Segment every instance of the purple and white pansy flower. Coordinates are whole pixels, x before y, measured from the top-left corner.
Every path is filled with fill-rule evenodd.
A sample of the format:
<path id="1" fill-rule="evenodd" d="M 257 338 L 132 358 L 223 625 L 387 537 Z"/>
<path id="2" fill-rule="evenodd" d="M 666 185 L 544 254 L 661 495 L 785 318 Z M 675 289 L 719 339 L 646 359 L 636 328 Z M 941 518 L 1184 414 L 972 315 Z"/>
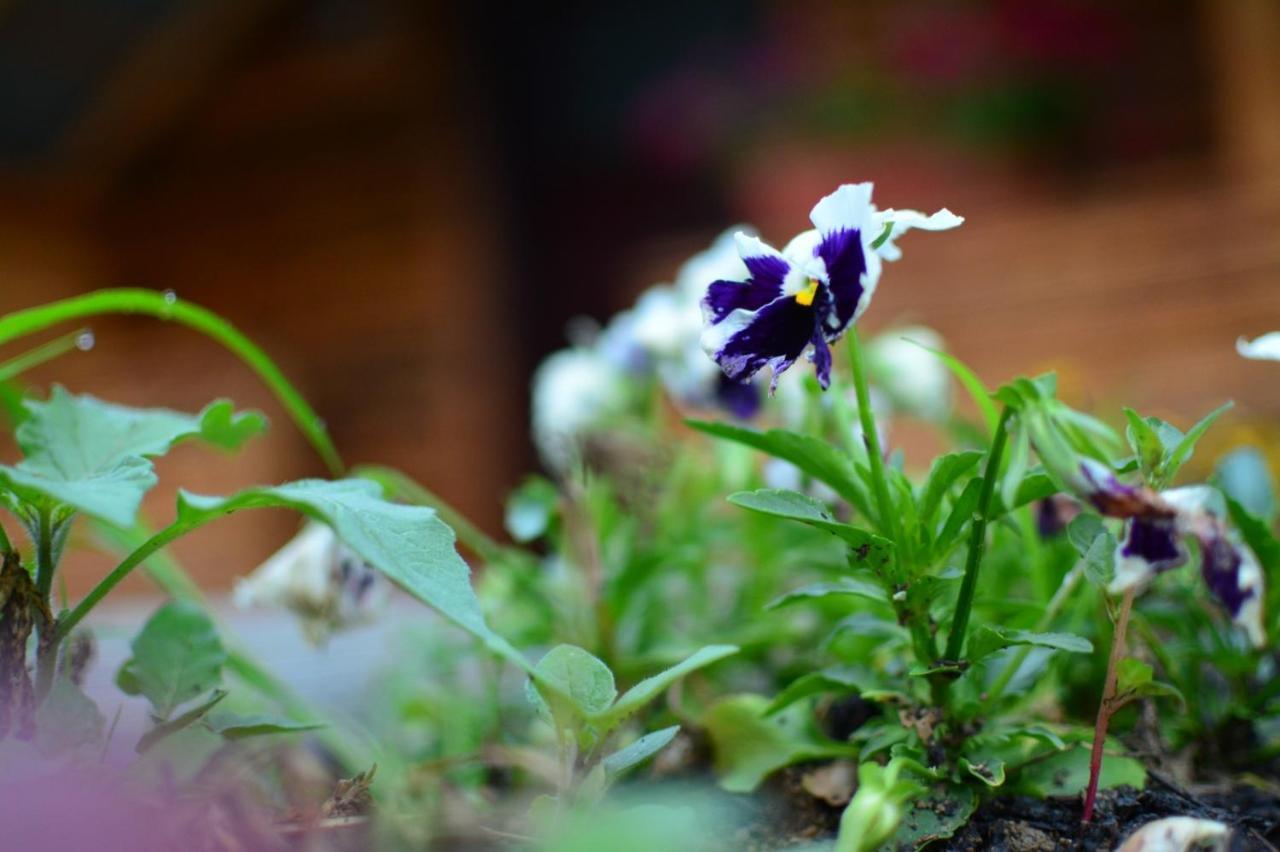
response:
<path id="1" fill-rule="evenodd" d="M 879 280 L 883 260 L 901 256 L 892 239 L 913 227 L 935 230 L 957 226 L 963 219 L 944 210 L 927 217 L 914 211 L 878 211 L 871 201 L 872 183 L 846 184 L 818 202 L 809 215 L 815 228 L 797 235 L 781 252 L 756 237 L 743 233 L 736 234 L 737 249 L 748 274 L 743 278 L 724 278 L 711 281 L 702 302 L 704 320 L 703 347 L 731 380 L 744 382 L 768 366 L 772 374 L 771 390 L 776 386 L 777 378 L 807 351 L 823 389 L 829 386 L 832 357 L 829 348 L 867 308 Z"/>

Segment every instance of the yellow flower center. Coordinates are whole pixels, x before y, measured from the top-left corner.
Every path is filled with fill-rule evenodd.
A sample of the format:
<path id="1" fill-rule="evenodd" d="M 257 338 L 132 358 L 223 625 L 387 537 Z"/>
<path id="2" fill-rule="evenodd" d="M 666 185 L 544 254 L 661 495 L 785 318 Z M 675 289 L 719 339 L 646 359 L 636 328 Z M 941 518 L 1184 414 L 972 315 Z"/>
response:
<path id="1" fill-rule="evenodd" d="M 799 291 L 795 295 L 795 300 L 799 305 L 808 307 L 813 304 L 820 281 L 810 278 L 805 288 Z"/>

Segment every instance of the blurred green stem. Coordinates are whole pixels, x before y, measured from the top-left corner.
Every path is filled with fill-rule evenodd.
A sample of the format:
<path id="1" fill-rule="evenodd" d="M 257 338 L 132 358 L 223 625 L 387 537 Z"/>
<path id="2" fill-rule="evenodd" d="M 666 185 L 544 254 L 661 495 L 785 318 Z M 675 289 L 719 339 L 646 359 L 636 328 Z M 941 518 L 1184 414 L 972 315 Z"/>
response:
<path id="1" fill-rule="evenodd" d="M 6 382 L 31 369 L 79 348 L 81 339 L 88 333 L 88 329 L 81 329 L 75 332 L 56 338 L 5 362 L 0 364 L 0 382 Z"/>
<path id="2" fill-rule="evenodd" d="M 963 580 L 957 601 L 946 649 L 945 659 L 954 661 L 960 659 L 972 608 L 981 561 L 985 550 L 986 530 L 991 502 L 1008 434 L 1008 425 L 1014 411 L 1006 407 L 997 425 L 987 459 L 978 503 L 972 523 L 970 543 Z"/>

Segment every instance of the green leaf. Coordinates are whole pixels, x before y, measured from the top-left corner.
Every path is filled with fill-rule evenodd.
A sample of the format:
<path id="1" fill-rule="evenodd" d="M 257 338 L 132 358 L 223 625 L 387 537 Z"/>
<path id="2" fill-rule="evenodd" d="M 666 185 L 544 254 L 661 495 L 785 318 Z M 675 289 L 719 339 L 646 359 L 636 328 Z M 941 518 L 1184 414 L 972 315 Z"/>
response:
<path id="1" fill-rule="evenodd" d="M 798 492 L 776 489 L 762 489 L 748 492 L 740 492 L 730 495 L 729 502 L 755 512 L 797 521 L 839 537 L 849 545 L 858 564 L 880 572 L 893 560 L 893 543 L 873 533 L 836 521 L 822 503 Z"/>
<path id="2" fill-rule="evenodd" d="M 1141 697 L 1172 697 L 1185 707 L 1186 702 L 1181 692 L 1171 685 L 1154 680 L 1153 670 L 1150 665 L 1135 658 L 1126 658 L 1121 660 L 1117 668 L 1116 694 L 1121 703 Z"/>
<path id="3" fill-rule="evenodd" d="M 941 531 L 935 541 L 933 550 L 935 559 L 939 559 L 948 552 L 975 516 L 981 495 L 982 477 L 972 477 L 954 502 Z"/>
<path id="4" fill-rule="evenodd" d="M 1024 765 L 1018 769 L 1014 777 L 1010 792 L 1042 798 L 1079 795 L 1084 791 L 1089 779 L 1090 749 L 1088 745 L 1080 745 Z M 1126 785 L 1141 789 L 1145 786 L 1146 772 L 1141 762 L 1123 755 L 1106 754 L 1103 760 L 1098 789 L 1107 789 Z"/>
<path id="5" fill-rule="evenodd" d="M 1114 576 L 1115 553 L 1118 545 L 1116 538 L 1106 527 L 1099 517 L 1090 513 L 1082 513 L 1069 523 L 1067 531 L 1068 538 L 1081 556 L 1087 578 L 1095 586 L 1101 588 L 1108 587 Z"/>
<path id="6" fill-rule="evenodd" d="M 315 722 L 301 722 L 277 716 L 265 714 L 255 714 L 245 715 L 227 712 L 209 713 L 204 720 L 205 727 L 229 740 L 235 740 L 266 735 L 296 733 L 315 730 L 325 727 L 325 723 Z"/>
<path id="7" fill-rule="evenodd" d="M 791 463 L 806 474 L 828 485 L 865 517 L 872 517 L 869 496 L 861 482 L 857 479 L 854 468 L 848 457 L 826 442 L 810 436 L 783 430 L 758 431 L 727 424 L 693 420 L 686 420 L 687 426 L 716 437 L 745 445 Z"/>
<path id="8" fill-rule="evenodd" d="M 509 496 L 505 510 L 505 527 L 515 541 L 523 543 L 534 541 L 547 533 L 555 521 L 560 495 L 554 484 L 542 477 L 530 476 Z"/>
<path id="9" fill-rule="evenodd" d="M 1158 421 L 1142 418 L 1135 410 L 1125 407 L 1124 413 L 1128 422 L 1126 437 L 1130 446 L 1138 460 L 1144 479 L 1150 480 L 1159 468 L 1165 457 L 1165 447 L 1157 430 Z"/>
<path id="10" fill-rule="evenodd" d="M 1152 482 L 1153 487 L 1162 487 L 1172 481 L 1180 469 L 1191 457 L 1196 444 L 1214 422 L 1219 417 L 1233 406 L 1233 402 L 1227 402 L 1207 415 L 1194 425 L 1170 450 L 1160 470 L 1159 482 Z"/>
<path id="11" fill-rule="evenodd" d="M 1000 494 L 1003 505 L 1007 507 L 1018 507 L 1017 499 L 1030 462 L 1030 440 L 1028 430 L 1018 425 L 1010 436 L 1008 461 L 1006 471 L 1000 482 Z"/>
<path id="12" fill-rule="evenodd" d="M 173 601 L 160 608 L 148 621 L 132 643 L 132 656 L 122 667 L 117 683 L 127 692 L 141 694 L 150 702 L 157 717 L 166 721 L 177 707 L 218 685 L 227 655 L 211 621 L 204 611 L 192 603 Z"/>
<path id="13" fill-rule="evenodd" d="M 739 793 L 751 792 L 773 771 L 796 762 L 841 756 L 852 756 L 855 750 L 850 746 L 818 738 L 807 726 L 807 714 L 803 712 L 782 714 L 766 718 L 769 702 L 763 695 L 742 694 L 724 697 L 707 710 L 701 722 L 712 743 L 714 768 L 724 789 Z"/>
<path id="14" fill-rule="evenodd" d="M 258 411 L 237 412 L 232 402 L 228 400 L 218 400 L 205 408 L 200 415 L 200 439 L 213 446 L 230 451 L 237 450 L 251 439 L 265 432 L 268 424 L 266 418 Z"/>
<path id="15" fill-rule="evenodd" d="M 229 497 L 200 496 L 184 492 L 179 494 L 178 519 L 194 526 L 236 511 L 255 508 L 288 508 L 330 525 L 349 548 L 400 586 L 482 641 L 493 651 L 528 672 L 533 669 L 520 653 L 488 627 L 470 582 L 470 569 L 456 551 L 454 533 L 430 508 L 393 503 L 383 499 L 379 485 L 368 480 L 350 479 L 337 481 L 305 480 L 280 486 L 253 488 Z"/>
<path id="16" fill-rule="evenodd" d="M 1002 759 L 992 756 L 984 760 L 972 761 L 966 757 L 960 757 L 959 762 L 960 767 L 971 776 L 977 779 L 989 787 L 999 787 L 1005 783 L 1005 763 Z"/>
<path id="17" fill-rule="evenodd" d="M 924 486 L 919 503 L 919 515 L 921 523 L 928 529 L 933 528 L 943 499 L 957 480 L 975 468 L 984 455 L 981 451 L 974 450 L 951 453 L 939 457 L 933 462 Z"/>
<path id="18" fill-rule="evenodd" d="M 105 725 L 105 721 L 98 708 L 69 678 L 60 676 L 55 681 L 49 692 L 36 711 L 36 744 L 44 755 L 56 755 L 101 745 Z"/>
<path id="19" fill-rule="evenodd" d="M 640 709 L 679 680 L 691 673 L 737 653 L 740 648 L 730 645 L 711 645 L 700 649 L 676 665 L 638 683 L 622 695 L 613 706 L 596 714 L 592 720 L 603 736 L 632 714 Z"/>
<path id="20" fill-rule="evenodd" d="M 1060 489 L 1050 476 L 1038 470 L 1029 473 L 1021 479 L 1014 493 L 1012 503 L 1006 503 L 1002 494 L 994 494 L 988 520 L 995 520 L 1012 511 L 1026 505 L 1046 498 L 1058 493 Z"/>
<path id="21" fill-rule="evenodd" d="M 880 602 L 888 602 L 888 596 L 883 587 L 877 583 L 865 579 L 853 577 L 846 577 L 833 582 L 824 582 L 812 584 L 786 593 L 767 604 L 764 609 L 773 610 L 800 601 L 824 598 L 834 596 L 846 596 L 859 597 Z"/>
<path id="22" fill-rule="evenodd" d="M 234 415 L 229 402 L 217 401 L 198 416 L 161 409 L 134 409 L 106 403 L 89 396 L 75 396 L 56 386 L 49 401 L 26 401 L 32 415 L 17 430 L 16 438 L 25 458 L 13 466 L 0 466 L 0 482 L 31 503 L 44 497 L 120 526 L 132 525 L 143 497 L 158 481 L 150 459 L 167 453 L 174 444 L 192 438 L 202 438 L 220 446 L 234 446 L 261 429 L 264 422 L 259 414 Z"/>
<path id="23" fill-rule="evenodd" d="M 679 724 L 642 736 L 624 748 L 617 751 L 604 758 L 602 765 L 607 777 L 611 779 L 646 760 L 668 745 L 675 737 L 680 729 Z"/>
<path id="24" fill-rule="evenodd" d="M 973 632 L 968 645 L 968 659 L 975 663 L 989 655 L 1005 648 L 1018 645 L 1025 645 L 1047 648 L 1075 653 L 1090 653 L 1094 650 L 1091 642 L 1083 637 L 1065 633 L 1042 633 L 990 625 L 981 625 Z"/>
<path id="25" fill-rule="evenodd" d="M 530 700 L 545 719 L 561 728 L 575 729 L 587 720 L 607 710 L 612 704 L 617 694 L 613 674 L 603 662 L 583 649 L 576 646 L 562 644 L 550 650 L 534 667 L 533 677 L 526 683 L 526 692 Z M 553 686 L 559 693 L 541 689 L 543 685 Z"/>
<path id="26" fill-rule="evenodd" d="M 815 695 L 835 692 L 842 693 L 853 692 L 872 700 L 898 696 L 906 697 L 903 693 L 890 690 L 883 679 L 869 669 L 859 666 L 844 666 L 829 668 L 805 674 L 793 681 L 778 694 L 766 708 L 765 715 L 772 715 L 805 698 Z"/>
<path id="27" fill-rule="evenodd" d="M 898 829 L 882 848 L 899 850 L 921 849 L 933 842 L 949 838 L 968 822 L 977 806 L 977 797 L 968 786 L 954 785 L 936 789 L 926 796 L 917 799 L 905 807 L 902 821 Z"/>

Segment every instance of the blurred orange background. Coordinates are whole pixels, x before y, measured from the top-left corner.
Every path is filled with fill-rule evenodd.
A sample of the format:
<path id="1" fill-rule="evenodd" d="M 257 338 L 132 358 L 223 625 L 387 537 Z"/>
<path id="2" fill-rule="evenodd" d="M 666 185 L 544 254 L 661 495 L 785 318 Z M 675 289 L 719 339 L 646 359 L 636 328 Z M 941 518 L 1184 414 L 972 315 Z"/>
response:
<path id="1" fill-rule="evenodd" d="M 0 313 L 111 285 L 163 288 L 224 315 L 267 349 L 322 414 L 347 461 L 399 465 L 496 533 L 504 494 L 536 462 L 527 436 L 528 378 L 539 360 L 564 342 L 564 325 L 578 314 L 605 320 L 727 226 L 748 220 L 777 241 L 802 228 L 810 205 L 841 182 L 873 179 L 881 206 L 954 209 L 969 219 L 959 231 L 906 242 L 906 258 L 888 271 L 864 324 L 873 331 L 906 320 L 932 325 L 992 386 L 1018 373 L 1057 368 L 1067 399 L 1114 417 L 1121 402 L 1185 425 L 1227 397 L 1239 405 L 1215 441 L 1275 440 L 1280 413 L 1280 370 L 1236 356 L 1234 339 L 1280 328 L 1280 7 L 1270 0 L 1108 3 L 1103 0 L 918 0 L 903 2 L 664 0 L 640 4 L 532 4 L 330 0 L 13 0 L 0 4 Z M 185 446 L 160 464 L 162 483 L 146 508 L 156 522 L 170 517 L 175 485 L 207 493 L 325 473 L 321 464 L 257 381 L 233 357 L 193 333 L 143 318 L 93 321 L 97 346 L 28 375 L 37 388 L 54 381 L 119 402 L 196 409 L 218 395 L 269 413 L 274 429 L 240 456 L 222 458 Z M 296 522 L 283 514 L 235 517 L 180 544 L 179 553 L 206 586 L 223 588 L 285 540 Z M 105 571 L 106 557 L 73 563 L 72 589 Z"/>

